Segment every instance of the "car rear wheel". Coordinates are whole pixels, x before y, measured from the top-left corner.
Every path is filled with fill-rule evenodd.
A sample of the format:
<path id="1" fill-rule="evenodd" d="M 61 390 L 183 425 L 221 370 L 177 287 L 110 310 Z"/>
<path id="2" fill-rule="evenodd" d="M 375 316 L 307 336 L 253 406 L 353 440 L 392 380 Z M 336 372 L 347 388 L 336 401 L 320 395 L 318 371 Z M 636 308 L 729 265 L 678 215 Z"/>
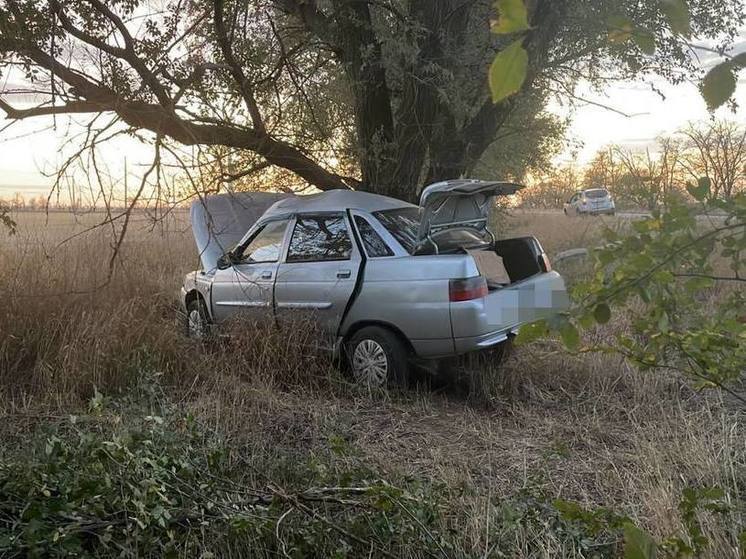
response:
<path id="1" fill-rule="evenodd" d="M 384 387 L 388 385 L 406 385 L 409 371 L 408 351 L 405 345 L 396 334 L 383 328 L 375 326 L 363 328 L 352 336 L 346 347 L 350 370 L 355 381 L 360 384 L 370 387 Z"/>
<path id="2" fill-rule="evenodd" d="M 200 340 L 206 339 L 209 335 L 210 326 L 206 307 L 202 299 L 197 298 L 192 300 L 187 304 L 187 308 L 185 326 L 186 333 L 189 338 Z"/>

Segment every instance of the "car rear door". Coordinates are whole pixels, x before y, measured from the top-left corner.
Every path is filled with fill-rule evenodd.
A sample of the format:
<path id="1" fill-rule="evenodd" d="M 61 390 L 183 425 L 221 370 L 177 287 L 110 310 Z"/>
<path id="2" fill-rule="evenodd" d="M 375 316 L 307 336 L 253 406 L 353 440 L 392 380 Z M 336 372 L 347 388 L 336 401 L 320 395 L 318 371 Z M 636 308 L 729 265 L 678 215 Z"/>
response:
<path id="1" fill-rule="evenodd" d="M 285 245 L 289 219 L 268 222 L 242 244 L 234 249 L 234 264 L 228 268 L 216 271 L 213 282 L 211 299 L 214 318 L 219 322 L 238 314 L 252 318 L 261 318 L 272 314 L 273 289 L 281 254 Z"/>
<path id="2" fill-rule="evenodd" d="M 279 265 L 275 287 L 275 301 L 277 316 L 284 320 L 291 318 L 310 319 L 318 324 L 325 334 L 332 338 L 336 335 L 349 301 L 354 291 L 361 264 L 362 258 L 354 239 L 348 217 L 344 212 L 299 214 L 293 224 L 285 261 Z"/>

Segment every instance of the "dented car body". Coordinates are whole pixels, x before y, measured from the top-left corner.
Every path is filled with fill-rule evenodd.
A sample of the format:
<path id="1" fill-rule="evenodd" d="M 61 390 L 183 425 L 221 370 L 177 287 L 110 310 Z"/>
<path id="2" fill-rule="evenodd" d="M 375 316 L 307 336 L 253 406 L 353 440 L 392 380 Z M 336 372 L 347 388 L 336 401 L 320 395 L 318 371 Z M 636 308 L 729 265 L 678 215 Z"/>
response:
<path id="1" fill-rule="evenodd" d="M 192 208 L 192 221 L 203 268 L 186 276 L 180 297 L 191 334 L 200 335 L 209 324 L 218 324 L 236 315 L 272 314 L 279 319 L 304 313 L 316 322 L 336 352 L 346 348 L 354 375 L 359 380 L 375 384 L 403 380 L 409 357 L 440 358 L 500 346 L 524 324 L 551 315 L 568 305 L 563 279 L 551 266 L 538 241 L 532 237 L 496 239 L 487 226 L 493 197 L 515 193 L 521 187 L 512 183 L 460 180 L 434 184 L 423 190 L 419 206 L 365 192 L 333 191 L 307 196 L 291 196 L 265 193 L 217 196 L 196 202 Z M 491 277 L 486 261 L 504 272 Z"/>

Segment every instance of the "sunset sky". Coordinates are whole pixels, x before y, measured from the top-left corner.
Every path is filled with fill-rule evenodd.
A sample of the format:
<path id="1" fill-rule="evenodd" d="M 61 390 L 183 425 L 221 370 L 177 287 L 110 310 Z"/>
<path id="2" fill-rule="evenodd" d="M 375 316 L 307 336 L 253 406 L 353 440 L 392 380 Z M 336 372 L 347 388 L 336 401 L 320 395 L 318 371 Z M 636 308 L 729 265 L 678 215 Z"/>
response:
<path id="1" fill-rule="evenodd" d="M 563 116 L 570 115 L 573 121 L 567 135 L 573 142 L 557 159 L 558 164 L 574 161 L 581 165 L 589 160 L 598 149 L 612 143 L 643 149 L 652 144 L 659 135 L 674 133 L 689 122 L 711 118 L 695 84 L 689 83 L 674 86 L 660 79 L 654 79 L 651 83 L 664 95 L 665 99 L 653 90 L 650 82 L 620 82 L 600 94 L 582 86 L 578 90 L 579 97 L 611 107 L 617 112 L 588 103 L 579 102 L 572 108 L 553 101 L 548 109 Z M 75 146 L 75 134 L 80 134 L 82 129 L 76 122 L 86 122 L 83 118 L 57 117 L 56 130 L 50 118 L 38 118 L 16 123 L 0 133 L 0 197 L 8 197 L 17 191 L 29 197 L 48 193 L 52 181 L 42 173 L 53 172 L 63 159 L 59 150 Z M 152 157 L 150 150 L 142 147 L 134 139 L 116 140 L 102 150 L 102 159 L 109 168 L 112 176 L 121 176 L 126 155 L 131 179 L 135 181 Z M 721 108 L 715 116 L 746 123 L 746 71 L 741 76 L 736 97 L 739 108 L 734 112 L 727 108 Z M 717 58 L 703 50 L 700 54 L 700 61 L 703 68 L 711 66 Z M 746 29 L 733 49 L 735 53 L 746 51 Z"/>

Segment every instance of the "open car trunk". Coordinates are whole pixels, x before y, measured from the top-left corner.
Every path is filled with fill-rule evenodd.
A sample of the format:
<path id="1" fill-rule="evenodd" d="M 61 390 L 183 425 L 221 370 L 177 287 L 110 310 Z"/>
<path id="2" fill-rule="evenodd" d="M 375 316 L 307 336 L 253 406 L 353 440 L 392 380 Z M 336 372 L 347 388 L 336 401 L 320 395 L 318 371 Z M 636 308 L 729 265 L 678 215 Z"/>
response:
<path id="1" fill-rule="evenodd" d="M 477 249 L 466 250 L 476 263 L 481 275 L 485 277 L 490 290 L 496 289 L 525 280 L 538 274 L 549 271 L 548 262 L 538 241 L 533 237 L 520 237 L 496 241 Z"/>
<path id="2" fill-rule="evenodd" d="M 497 256 L 501 258 L 503 265 L 511 283 L 522 281 L 537 274 L 549 271 L 542 247 L 533 236 L 497 240 L 491 248 Z M 491 288 L 498 286 L 487 276 L 488 284 Z"/>
<path id="3" fill-rule="evenodd" d="M 430 245 L 437 253 L 440 249 L 439 241 L 453 235 L 457 231 L 471 233 L 476 240 L 486 236 L 493 237 L 488 228 L 492 199 L 496 196 L 514 195 L 522 186 L 511 182 L 487 181 L 459 179 L 432 184 L 423 190 L 420 197 L 421 217 L 417 235 L 417 239 L 421 246 Z"/>
<path id="4" fill-rule="evenodd" d="M 418 240 L 424 253 L 452 252 L 454 248 L 464 250 L 472 256 L 491 289 L 522 281 L 537 274 L 549 271 L 541 246 L 534 237 L 523 237 L 510 239 L 496 240 L 488 228 L 492 198 L 516 193 L 523 186 L 509 182 L 466 180 L 454 180 L 433 184 L 424 189 L 419 200 L 422 214 L 418 234 Z"/>

